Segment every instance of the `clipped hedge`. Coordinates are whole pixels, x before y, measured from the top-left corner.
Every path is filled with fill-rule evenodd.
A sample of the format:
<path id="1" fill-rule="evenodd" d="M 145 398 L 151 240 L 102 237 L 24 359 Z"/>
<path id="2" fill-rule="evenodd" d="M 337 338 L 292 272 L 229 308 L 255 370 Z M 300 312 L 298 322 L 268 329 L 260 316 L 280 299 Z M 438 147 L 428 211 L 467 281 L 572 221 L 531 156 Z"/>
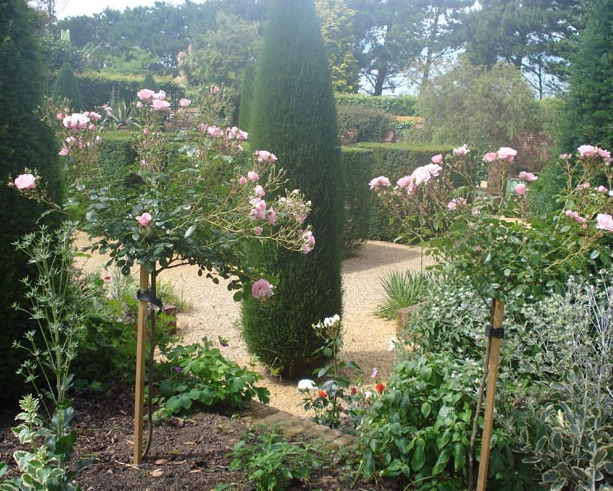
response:
<path id="1" fill-rule="evenodd" d="M 109 181 L 112 182 L 122 175 L 125 175 L 127 168 L 133 164 L 137 156 L 136 151 L 132 143 L 131 132 L 127 131 L 114 131 L 106 133 L 101 145 L 99 160 L 99 165 L 105 175 L 109 176 Z"/>
<path id="2" fill-rule="evenodd" d="M 335 98 L 338 106 L 354 106 L 380 110 L 390 115 L 399 116 L 416 116 L 415 106 L 418 98 L 411 96 L 397 96 L 393 97 L 387 96 L 375 96 L 360 94 L 335 94 Z"/>
<path id="3" fill-rule="evenodd" d="M 343 147 L 341 154 L 342 162 L 346 179 L 345 219 L 344 240 L 344 250 L 345 256 L 350 255 L 358 250 L 363 242 L 369 238 L 370 220 L 370 210 L 372 199 L 372 194 L 368 188 L 368 183 L 372 177 L 373 151 L 367 148 L 353 147 Z"/>
<path id="4" fill-rule="evenodd" d="M 386 132 L 392 125 L 393 121 L 392 117 L 380 109 L 355 106 L 337 106 L 337 119 L 339 132 L 342 142 L 347 143 L 353 143 L 373 141 L 378 142 L 383 141 Z"/>

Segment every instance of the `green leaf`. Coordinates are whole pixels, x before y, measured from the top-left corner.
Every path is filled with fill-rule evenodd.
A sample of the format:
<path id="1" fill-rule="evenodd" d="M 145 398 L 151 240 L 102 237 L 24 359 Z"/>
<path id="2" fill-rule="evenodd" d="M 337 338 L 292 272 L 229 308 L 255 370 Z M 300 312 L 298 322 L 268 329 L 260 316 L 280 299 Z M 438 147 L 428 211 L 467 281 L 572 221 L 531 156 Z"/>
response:
<path id="1" fill-rule="evenodd" d="M 425 442 L 423 438 L 417 438 L 416 441 L 415 446 L 411 460 L 411 466 L 414 471 L 418 471 L 424 466 L 426 459 L 424 450 L 425 448 Z"/>
<path id="2" fill-rule="evenodd" d="M 187 229 L 184 235 L 184 238 L 189 238 L 197 228 L 197 224 L 193 224 Z"/>
<path id="3" fill-rule="evenodd" d="M 554 469 L 550 469 L 543 473 L 542 477 L 541 478 L 543 482 L 547 483 L 551 483 L 558 482 L 558 481 L 561 477 L 560 472 Z"/>
<path id="4" fill-rule="evenodd" d="M 599 257 L 600 253 L 599 251 L 595 249 L 595 250 L 592 251 L 589 256 L 591 260 L 592 259 L 593 260 Z"/>
<path id="5" fill-rule="evenodd" d="M 421 406 L 421 412 L 424 418 L 427 418 L 431 413 L 431 411 L 432 407 L 430 403 L 426 402 L 423 402 Z"/>

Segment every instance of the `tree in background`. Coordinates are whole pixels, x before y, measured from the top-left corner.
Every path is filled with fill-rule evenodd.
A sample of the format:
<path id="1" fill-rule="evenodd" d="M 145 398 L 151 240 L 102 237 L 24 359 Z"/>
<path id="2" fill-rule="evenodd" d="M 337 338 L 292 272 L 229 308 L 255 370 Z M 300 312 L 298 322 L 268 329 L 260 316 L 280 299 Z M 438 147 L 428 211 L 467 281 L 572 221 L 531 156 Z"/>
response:
<path id="1" fill-rule="evenodd" d="M 52 94 L 53 99 L 57 101 L 64 99 L 69 101 L 71 109 L 76 112 L 80 112 L 83 108 L 82 100 L 71 64 L 67 62 L 63 64 L 58 73 Z"/>
<path id="2" fill-rule="evenodd" d="M 359 66 L 353 50 L 354 40 L 352 29 L 353 18 L 356 12 L 347 7 L 345 0 L 316 0 L 316 9 L 321 25 L 321 30 L 327 52 L 332 75 L 332 81 L 335 92 L 346 93 L 356 93 L 359 87 Z"/>
<path id="3" fill-rule="evenodd" d="M 249 299 L 243 302 L 243 324 L 245 340 L 250 351 L 268 365 L 291 377 L 302 374 L 315 363 L 313 352 L 323 345 L 312 326 L 323 319 L 342 312 L 341 273 L 344 194 L 344 185 L 331 76 L 313 0 L 271 0 L 260 60 L 257 67 L 252 112 L 250 122 L 252 150 L 265 149 L 277 155 L 279 165 L 287 171 L 289 186 L 299 188 L 312 202 L 312 211 L 309 217 L 317 243 L 311 254 L 304 255 L 266 248 L 250 251 L 252 259 L 265 262 L 268 270 L 279 275 L 274 298 L 264 302 Z"/>
<path id="4" fill-rule="evenodd" d="M 431 80 L 429 84 L 423 88 L 418 104 L 418 113 L 424 117 L 424 128 L 421 135 L 425 141 L 458 145 L 466 143 L 472 148 L 485 152 L 501 146 L 506 146 L 525 129 L 529 128 L 537 122 L 537 106 L 532 91 L 517 68 L 508 64 L 497 64 L 491 67 L 475 67 L 464 59 L 454 69 L 443 75 Z"/>
<path id="5" fill-rule="evenodd" d="M 6 183 L 26 167 L 34 168 L 50 183 L 50 191 L 54 200 L 61 201 L 60 180 L 57 174 L 58 150 L 52 133 L 34 114 L 42 100 L 45 86 L 45 75 L 34 25 L 35 12 L 27 7 L 25 0 L 0 0 L 0 64 L 3 68 L 0 80 L 0 160 L 1 183 Z M 24 354 L 12 348 L 12 343 L 33 327 L 28 320 L 28 316 L 14 311 L 13 302 L 21 301 L 24 291 L 21 280 L 29 272 L 26 256 L 16 252 L 13 243 L 36 228 L 36 222 L 46 207 L 24 198 L 4 184 L 0 189 L 0 210 L 3 226 L 0 230 L 0 279 L 0 317 L 2 321 L 0 332 L 0 398 L 15 396 L 23 386 L 21 377 L 17 378 L 15 373 Z"/>
<path id="6" fill-rule="evenodd" d="M 613 78 L 613 12 L 613 0 L 593 0 L 589 5 L 586 15 L 585 29 L 581 32 L 578 49 L 571 65 L 570 90 L 563 109 L 561 145 L 563 151 L 573 152 L 579 145 L 586 144 L 597 145 L 607 149 L 613 149 L 613 92 L 611 88 L 611 82 Z"/>
<path id="7" fill-rule="evenodd" d="M 566 80 L 569 54 L 576 43 L 576 35 L 581 23 L 581 0 L 485 0 L 480 2 L 482 8 L 469 10 L 462 16 L 463 36 L 466 46 L 466 53 L 472 64 L 492 66 L 501 60 L 519 67 L 542 98 L 546 91 L 559 91 L 561 81 Z"/>

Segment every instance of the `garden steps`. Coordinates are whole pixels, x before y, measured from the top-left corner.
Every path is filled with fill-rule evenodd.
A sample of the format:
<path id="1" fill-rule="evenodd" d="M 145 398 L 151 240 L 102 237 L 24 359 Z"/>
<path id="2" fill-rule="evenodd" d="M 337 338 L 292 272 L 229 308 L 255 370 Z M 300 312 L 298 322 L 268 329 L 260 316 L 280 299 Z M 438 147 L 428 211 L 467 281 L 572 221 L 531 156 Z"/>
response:
<path id="1" fill-rule="evenodd" d="M 355 440 L 354 436 L 346 434 L 341 431 L 331 429 L 325 426 L 314 423 L 311 419 L 302 418 L 289 413 L 258 402 L 252 401 L 239 415 L 240 419 L 246 422 L 248 426 L 255 425 L 262 425 L 270 427 L 278 427 L 287 438 L 298 438 L 304 434 L 304 439 L 316 437 L 325 441 L 324 448 L 330 450 L 336 450 L 354 444 Z"/>

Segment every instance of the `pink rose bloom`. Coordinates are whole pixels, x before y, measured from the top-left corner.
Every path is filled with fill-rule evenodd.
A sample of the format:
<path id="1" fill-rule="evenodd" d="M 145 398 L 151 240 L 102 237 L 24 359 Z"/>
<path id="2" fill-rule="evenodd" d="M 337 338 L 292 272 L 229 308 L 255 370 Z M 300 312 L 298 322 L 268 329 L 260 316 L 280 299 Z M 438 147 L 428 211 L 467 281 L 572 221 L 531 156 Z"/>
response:
<path id="1" fill-rule="evenodd" d="M 609 191 L 608 190 L 604 185 L 603 187 L 602 185 L 595 188 L 595 191 L 605 194 Z"/>
<path id="2" fill-rule="evenodd" d="M 142 89 L 137 92 L 137 97 L 142 100 L 146 101 L 152 99 L 155 93 L 155 92 L 149 89 Z"/>
<path id="3" fill-rule="evenodd" d="M 431 162 L 434 164 L 440 164 L 443 162 L 443 158 L 442 154 L 437 154 L 431 158 Z"/>
<path id="4" fill-rule="evenodd" d="M 253 208 L 250 212 L 250 219 L 257 219 L 262 220 L 266 219 L 267 210 L 266 209 L 266 202 L 258 197 L 253 199 L 249 201 Z"/>
<path id="5" fill-rule="evenodd" d="M 29 173 L 19 175 L 14 181 L 14 184 L 17 189 L 21 190 L 25 190 L 34 189 L 36 185 L 36 177 Z"/>
<path id="6" fill-rule="evenodd" d="M 521 171 L 519 174 L 519 178 L 524 180 L 527 182 L 533 182 L 539 179 L 538 178 L 538 177 L 534 175 L 535 174 L 529 172 Z"/>
<path id="7" fill-rule="evenodd" d="M 259 175 L 254 171 L 249 171 L 247 177 L 251 182 L 257 182 L 259 179 Z"/>
<path id="8" fill-rule="evenodd" d="M 239 128 L 235 126 L 227 129 L 228 135 L 231 139 L 234 139 L 244 141 L 248 139 L 248 133 L 244 131 L 239 129 Z"/>
<path id="9" fill-rule="evenodd" d="M 463 156 L 467 155 L 470 151 L 466 143 L 464 145 L 458 148 L 453 149 L 453 155 L 456 156 Z"/>
<path id="10" fill-rule="evenodd" d="M 590 145 L 581 145 L 581 146 L 577 148 L 579 155 L 580 158 L 586 158 L 595 157 L 599 156 L 598 149 L 597 147 Z"/>
<path id="11" fill-rule="evenodd" d="M 515 156 L 517 155 L 517 151 L 509 147 L 502 147 L 497 151 L 498 158 L 502 160 L 506 160 L 510 162 L 514 160 Z"/>
<path id="12" fill-rule="evenodd" d="M 273 225 L 276 223 L 277 219 L 276 211 L 271 207 L 268 211 L 266 217 L 267 221 L 269 225 Z"/>
<path id="13" fill-rule="evenodd" d="M 137 216 L 136 219 L 141 226 L 145 227 L 149 224 L 152 219 L 152 216 L 148 213 L 146 212 L 141 215 Z"/>
<path id="14" fill-rule="evenodd" d="M 184 108 L 188 107 L 191 103 L 191 100 L 186 98 L 181 98 L 179 102 L 179 106 L 183 108 Z"/>
<path id="15" fill-rule="evenodd" d="M 56 115 L 56 116 L 59 121 L 63 121 L 64 117 L 65 119 L 65 114 L 61 112 Z"/>
<path id="16" fill-rule="evenodd" d="M 258 185 L 254 188 L 254 192 L 255 196 L 259 197 L 263 197 L 265 194 L 264 188 L 260 185 Z"/>
<path id="17" fill-rule="evenodd" d="M 459 207 L 464 207 L 466 204 L 466 200 L 463 198 L 454 198 L 448 203 L 447 208 L 452 211 Z"/>
<path id="18" fill-rule="evenodd" d="M 102 141 L 102 137 L 98 135 L 98 136 L 95 137 L 95 143 L 100 144 Z"/>
<path id="19" fill-rule="evenodd" d="M 305 231 L 304 230 L 303 235 L 304 242 L 302 246 L 302 251 L 305 255 L 306 254 L 310 253 L 313 249 L 315 245 L 315 238 L 313 235 L 311 231 Z"/>
<path id="20" fill-rule="evenodd" d="M 61 156 L 65 156 L 69 155 L 69 149 L 65 146 L 64 145 L 58 154 Z"/>
<path id="21" fill-rule="evenodd" d="M 90 111 L 89 114 L 90 119 L 94 120 L 92 121 L 97 121 L 101 119 L 102 117 L 99 113 L 92 111 Z"/>
<path id="22" fill-rule="evenodd" d="M 220 90 L 220 89 L 217 85 L 213 85 L 212 87 L 211 85 L 210 91 L 211 95 L 216 95 Z"/>
<path id="23" fill-rule="evenodd" d="M 611 163 L 612 160 L 610 151 L 600 148 L 598 148 L 598 153 L 601 158 L 605 160 L 609 163 Z"/>
<path id="24" fill-rule="evenodd" d="M 162 111 L 166 110 L 170 108 L 170 103 L 167 101 L 160 99 L 154 99 L 152 102 L 152 106 L 154 110 L 158 111 Z"/>
<path id="25" fill-rule="evenodd" d="M 567 217 L 571 218 L 577 222 L 582 223 L 586 222 L 585 218 L 579 215 L 579 213 L 570 209 L 567 209 L 565 213 Z"/>
<path id="26" fill-rule="evenodd" d="M 263 228 L 261 226 L 257 226 L 254 228 L 254 232 L 256 236 L 261 236 L 263 232 Z"/>
<path id="27" fill-rule="evenodd" d="M 246 177 L 242 176 L 240 176 L 238 180 L 238 183 L 241 185 L 245 185 L 248 181 Z"/>
<path id="28" fill-rule="evenodd" d="M 83 114 L 79 113 L 73 113 L 71 116 L 67 116 L 63 119 L 63 123 L 66 128 L 69 128 L 74 130 L 86 128 L 90 120 L 88 117 Z"/>
<path id="29" fill-rule="evenodd" d="M 613 233 L 613 217 L 608 214 L 598 214 L 596 218 L 596 228 L 608 231 Z"/>
<path id="30" fill-rule="evenodd" d="M 401 178 L 397 181 L 397 186 L 401 189 L 403 189 L 407 187 L 412 181 L 412 180 L 411 176 L 408 175 Z"/>
<path id="31" fill-rule="evenodd" d="M 255 153 L 256 157 L 259 162 L 266 162 L 273 163 L 277 161 L 277 157 L 273 154 L 272 153 L 265 150 L 257 150 Z"/>
<path id="32" fill-rule="evenodd" d="M 259 279 L 253 284 L 252 289 L 252 294 L 254 298 L 260 299 L 264 299 L 269 297 L 274 296 L 273 287 L 267 280 L 263 279 Z"/>
<path id="33" fill-rule="evenodd" d="M 387 177 L 383 176 L 380 176 L 373 179 L 369 182 L 370 189 L 373 190 L 378 190 L 382 187 L 387 187 L 391 186 L 391 183 Z"/>
<path id="34" fill-rule="evenodd" d="M 141 101 L 137 101 L 136 107 L 140 109 L 144 107 L 143 103 Z"/>
<path id="35" fill-rule="evenodd" d="M 481 245 L 477 245 L 476 247 L 476 251 L 478 252 L 482 251 L 482 247 Z"/>
<path id="36" fill-rule="evenodd" d="M 221 136 L 223 135 L 223 131 L 218 127 L 216 126 L 207 126 L 206 129 L 207 133 L 211 136 L 216 137 Z"/>
<path id="37" fill-rule="evenodd" d="M 161 90 L 156 93 L 153 94 L 153 98 L 157 100 L 161 100 L 162 101 L 166 99 L 166 95 L 165 91 Z"/>
<path id="38" fill-rule="evenodd" d="M 495 162 L 498 158 L 498 154 L 495 152 L 487 152 L 483 157 L 483 161 L 490 163 L 491 163 Z"/>
<path id="39" fill-rule="evenodd" d="M 519 195 L 522 196 L 526 194 L 526 186 L 523 184 L 517 184 L 514 189 L 514 192 Z"/>

